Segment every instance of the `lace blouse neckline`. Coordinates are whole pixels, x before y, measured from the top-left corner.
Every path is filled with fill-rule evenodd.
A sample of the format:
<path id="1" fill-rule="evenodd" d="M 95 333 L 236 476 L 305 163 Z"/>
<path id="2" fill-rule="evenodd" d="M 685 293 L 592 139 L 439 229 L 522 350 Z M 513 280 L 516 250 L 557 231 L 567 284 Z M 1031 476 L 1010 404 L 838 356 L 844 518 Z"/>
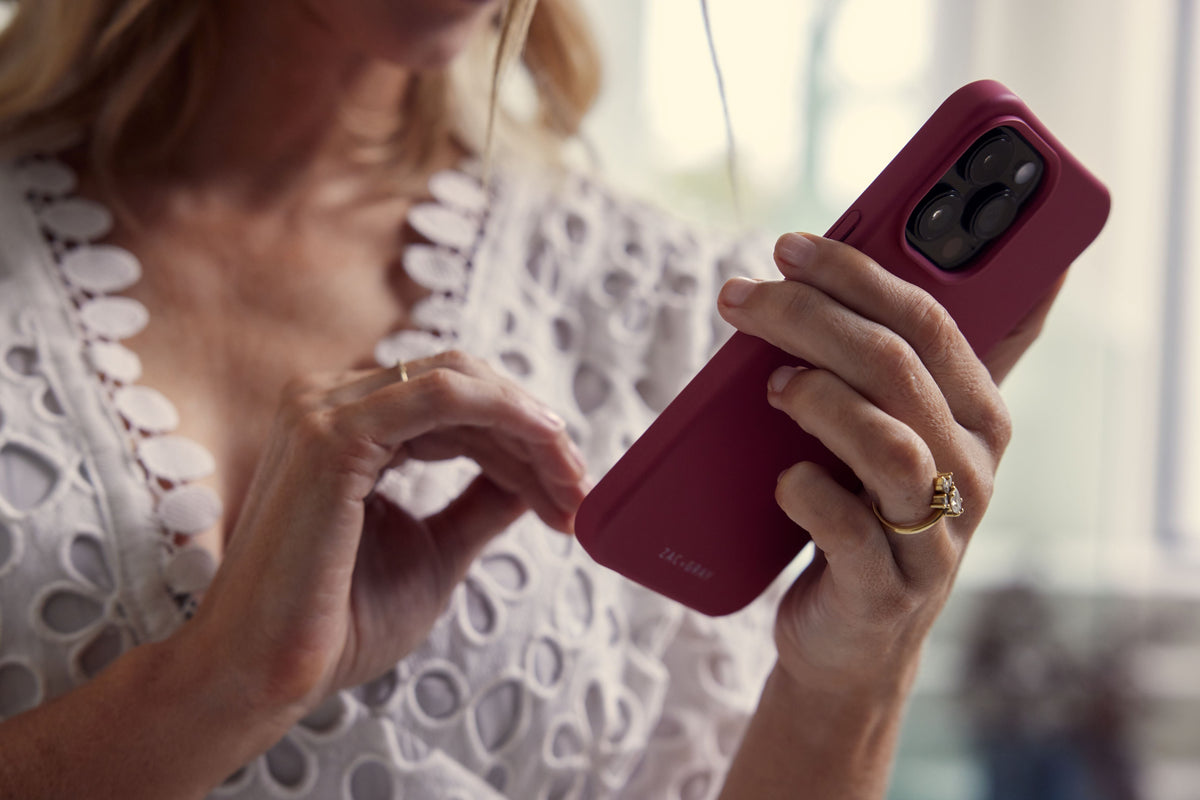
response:
<path id="1" fill-rule="evenodd" d="M 195 536 L 212 528 L 223 515 L 223 503 L 217 492 L 199 482 L 216 471 L 214 456 L 198 442 L 175 433 L 181 421 L 175 406 L 162 392 L 139 382 L 142 376 L 141 360 L 121 342 L 144 330 L 151 316 L 143 303 L 122 294 L 142 278 L 142 264 L 129 250 L 101 242 L 113 230 L 113 213 L 103 204 L 75 194 L 78 180 L 74 170 L 55 157 L 38 156 L 19 161 L 14 172 L 29 209 L 33 213 L 73 312 L 84 358 L 94 374 L 111 413 L 127 433 L 130 447 L 151 496 L 161 540 L 160 575 L 164 590 L 172 597 L 182 620 L 193 613 L 218 566 L 215 555 L 195 542 Z M 430 199 L 413 204 L 406 221 L 426 242 L 406 244 L 400 260 L 407 275 L 429 293 L 412 307 L 412 328 L 400 330 L 378 341 L 374 358 L 383 367 L 456 346 L 462 312 L 471 277 L 473 256 L 483 234 L 490 201 L 475 164 L 467 163 L 457 169 L 436 172 L 427 183 Z"/>

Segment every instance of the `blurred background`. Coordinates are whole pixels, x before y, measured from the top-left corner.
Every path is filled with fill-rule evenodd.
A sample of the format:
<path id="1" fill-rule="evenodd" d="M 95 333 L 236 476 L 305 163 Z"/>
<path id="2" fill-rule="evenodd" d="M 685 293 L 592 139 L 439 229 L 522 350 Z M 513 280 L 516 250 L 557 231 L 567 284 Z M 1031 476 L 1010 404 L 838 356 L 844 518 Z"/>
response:
<path id="1" fill-rule="evenodd" d="M 949 92 L 975 78 L 996 78 L 1014 89 L 1074 153 L 1109 186 L 1115 203 L 1106 230 L 1076 264 L 1042 339 L 1003 386 L 1017 427 L 991 510 L 972 544 L 957 591 L 929 646 L 896 769 L 892 798 L 931 800 L 1200 799 L 1200 329 L 1200 31 L 1195 0 L 708 0 L 735 136 L 741 216 L 731 200 L 725 127 L 697 0 L 586 0 L 606 55 L 607 85 L 588 132 L 606 172 L 620 185 L 697 220 L 723 225 L 824 232 Z"/>

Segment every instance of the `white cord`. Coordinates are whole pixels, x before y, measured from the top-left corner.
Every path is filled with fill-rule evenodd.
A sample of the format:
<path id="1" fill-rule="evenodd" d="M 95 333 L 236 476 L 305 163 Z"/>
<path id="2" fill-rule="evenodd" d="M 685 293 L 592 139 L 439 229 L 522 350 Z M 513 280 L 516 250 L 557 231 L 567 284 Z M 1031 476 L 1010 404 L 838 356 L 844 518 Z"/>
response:
<path id="1" fill-rule="evenodd" d="M 734 208 L 740 223 L 742 215 L 742 207 L 738 182 L 738 173 L 736 145 L 723 77 L 716 51 L 708 7 L 708 0 L 700 0 L 700 4 L 709 52 L 715 75 L 724 119 L 727 144 L 727 167 Z"/>

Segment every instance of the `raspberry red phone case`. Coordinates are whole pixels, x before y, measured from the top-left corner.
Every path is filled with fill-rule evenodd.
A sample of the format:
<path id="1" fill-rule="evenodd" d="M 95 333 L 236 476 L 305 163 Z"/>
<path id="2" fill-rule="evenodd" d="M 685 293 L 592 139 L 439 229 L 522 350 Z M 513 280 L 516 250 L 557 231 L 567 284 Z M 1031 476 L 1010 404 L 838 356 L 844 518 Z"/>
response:
<path id="1" fill-rule="evenodd" d="M 978 355 L 985 355 L 1043 296 L 1103 227 L 1110 206 L 1107 192 L 1009 89 L 994 81 L 979 81 L 959 89 L 942 105 L 826 235 L 852 245 L 904 279 L 927 290 L 947 308 Z M 849 469 L 766 400 L 766 382 L 775 368 L 801 360 L 755 337 L 736 332 L 587 496 L 575 519 L 578 539 L 595 560 L 660 593 L 709 615 L 736 612 L 759 595 L 810 540 L 807 534 L 786 517 L 773 498 L 778 474 L 803 459 L 825 465 L 848 488 L 859 484 Z M 988 157 L 980 143 L 990 136 L 1005 136 L 1034 153 L 1036 184 L 1024 198 L 1010 199 L 995 186 L 984 200 L 952 197 L 975 176 L 987 182 Z M 1006 224 L 1004 232 L 978 248 L 969 262 L 941 270 L 918 247 L 953 262 L 963 257 L 959 244 L 936 238 L 944 220 L 938 201 L 985 234 Z M 1026 191 L 1018 185 L 1021 165 L 1006 176 L 1015 197 Z"/>

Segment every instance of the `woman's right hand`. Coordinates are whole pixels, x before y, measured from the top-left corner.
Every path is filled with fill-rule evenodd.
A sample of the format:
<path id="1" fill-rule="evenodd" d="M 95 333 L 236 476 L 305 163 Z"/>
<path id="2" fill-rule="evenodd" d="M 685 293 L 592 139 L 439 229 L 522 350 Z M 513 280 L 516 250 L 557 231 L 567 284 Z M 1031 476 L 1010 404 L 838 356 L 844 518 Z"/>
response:
<path id="1" fill-rule="evenodd" d="M 574 513 L 584 495 L 585 468 L 560 418 L 479 361 L 454 351 L 406 364 L 407 382 L 395 368 L 299 380 L 287 389 L 222 563 L 195 616 L 179 635 L 190 636 L 239 682 L 249 704 L 289 725 L 333 691 L 372 680 L 424 640 L 455 587 L 485 543 L 529 508 L 558 531 L 571 532 Z M 435 460 L 466 455 L 481 466 L 481 474 L 441 512 L 419 519 L 372 492 L 384 470 L 408 458 Z"/>

